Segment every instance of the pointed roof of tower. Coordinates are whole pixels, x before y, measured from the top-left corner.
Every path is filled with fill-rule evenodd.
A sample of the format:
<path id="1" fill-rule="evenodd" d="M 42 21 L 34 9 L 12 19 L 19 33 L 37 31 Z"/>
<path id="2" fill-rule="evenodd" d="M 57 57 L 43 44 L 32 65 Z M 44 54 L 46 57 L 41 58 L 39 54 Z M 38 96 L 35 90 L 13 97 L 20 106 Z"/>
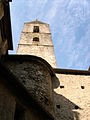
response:
<path id="1" fill-rule="evenodd" d="M 35 20 L 30 22 L 26 22 L 26 23 L 33 24 L 48 24 L 43 22 L 42 22 L 37 19 Z"/>

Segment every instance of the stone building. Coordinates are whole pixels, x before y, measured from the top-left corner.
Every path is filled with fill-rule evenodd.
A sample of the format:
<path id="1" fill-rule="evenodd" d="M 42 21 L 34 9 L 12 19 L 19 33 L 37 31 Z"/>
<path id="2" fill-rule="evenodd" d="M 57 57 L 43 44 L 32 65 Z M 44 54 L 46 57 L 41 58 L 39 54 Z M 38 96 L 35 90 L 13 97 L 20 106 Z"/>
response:
<path id="1" fill-rule="evenodd" d="M 2 62 L 0 62 L 0 104 L 0 120 L 54 120 L 55 116 L 54 111 L 53 101 L 52 90 L 52 79 L 54 75 L 54 73 L 51 67 L 47 62 L 40 58 L 32 56 L 28 56 L 22 55 L 23 56 L 16 55 L 14 56 L 10 55 Z"/>
<path id="2" fill-rule="evenodd" d="M 36 20 L 28 23 L 25 23 L 21 35 L 20 42 L 19 42 L 16 55 L 9 55 L 5 57 L 3 61 L 0 62 L 0 116 L 0 120 L 89 120 L 90 118 L 90 98 L 89 100 L 90 92 L 90 71 L 63 69 L 59 69 L 57 68 L 53 45 L 50 31 L 49 26 L 48 24 Z"/>
<path id="3" fill-rule="evenodd" d="M 25 23 L 23 28 L 20 41 L 18 45 L 17 54 L 22 55 L 32 55 L 40 57 L 46 60 L 52 67 L 55 74 L 55 75 L 52 79 L 52 87 L 54 104 L 55 118 L 57 120 L 89 120 L 90 118 L 90 98 L 89 100 L 90 92 L 90 71 L 77 70 L 63 69 L 58 69 L 56 65 L 56 61 L 54 51 L 51 35 L 49 25 L 40 21 L 36 20 L 31 22 Z"/>
<path id="4" fill-rule="evenodd" d="M 53 102 L 52 89 L 52 79 L 51 79 L 54 75 L 54 73 L 52 67 L 44 60 L 40 58 L 32 56 L 22 56 L 16 55 L 14 56 L 10 55 L 9 57 L 8 52 L 8 50 L 12 50 L 13 49 L 12 40 L 11 23 L 10 19 L 10 15 L 9 2 L 12 0 L 0 0 L 0 120 L 54 120 L 55 116 Z M 29 72 L 30 71 L 31 71 L 30 74 L 28 74 Z M 44 87 L 46 89 L 43 89 L 43 85 Z M 18 69 L 22 67 L 22 69 Z M 16 71 L 16 75 L 15 73 Z M 23 76 L 23 80 L 22 78 Z M 29 80 L 30 78 L 30 82 Z"/>
<path id="5" fill-rule="evenodd" d="M 7 54 L 8 51 L 6 50 L 13 50 L 12 39 L 11 25 L 10 16 L 10 11 L 9 4 L 10 0 L 0 0 L 0 59 L 2 55 L 3 57 L 3 55 Z"/>
<path id="6" fill-rule="evenodd" d="M 54 120 L 55 118 L 54 107 L 53 103 L 52 88 L 52 77 L 55 76 L 54 72 L 52 68 L 44 59 L 33 56 L 19 55 L 12 56 L 14 55 L 8 55 L 8 50 L 12 50 L 13 49 L 12 42 L 11 24 L 10 20 L 9 1 L 7 0 L 1 0 L 0 3 L 0 120 Z"/>
<path id="7" fill-rule="evenodd" d="M 37 20 L 35 21 L 29 22 L 24 24 L 24 26 L 22 32 L 20 41 L 18 45 L 17 54 L 24 55 L 34 55 L 40 57 L 44 59 L 50 64 L 51 64 L 52 67 L 56 67 L 56 61 L 54 51 L 54 49 L 51 36 L 49 25 L 45 23 L 41 22 Z"/>

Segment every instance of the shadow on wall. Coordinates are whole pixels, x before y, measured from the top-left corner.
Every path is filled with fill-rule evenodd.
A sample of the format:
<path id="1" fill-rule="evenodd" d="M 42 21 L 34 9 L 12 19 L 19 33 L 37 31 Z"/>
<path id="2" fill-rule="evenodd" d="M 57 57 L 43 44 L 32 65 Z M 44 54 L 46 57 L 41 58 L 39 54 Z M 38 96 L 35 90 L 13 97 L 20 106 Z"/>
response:
<path id="1" fill-rule="evenodd" d="M 81 109 L 79 106 L 72 102 L 64 96 L 60 94 L 58 94 L 53 90 L 54 97 L 54 101 L 55 109 L 56 120 L 80 120 L 79 116 L 80 116 L 78 112 L 79 109 Z M 59 78 L 54 77 L 53 80 L 53 89 L 57 89 L 60 85 L 60 83 L 58 79 Z"/>

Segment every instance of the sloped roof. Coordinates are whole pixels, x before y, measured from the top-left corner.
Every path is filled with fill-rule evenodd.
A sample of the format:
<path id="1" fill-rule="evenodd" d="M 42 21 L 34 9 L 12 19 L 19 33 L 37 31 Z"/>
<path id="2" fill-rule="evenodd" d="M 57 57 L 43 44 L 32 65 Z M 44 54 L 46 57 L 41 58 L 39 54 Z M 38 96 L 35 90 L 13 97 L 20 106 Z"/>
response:
<path id="1" fill-rule="evenodd" d="M 31 24 L 47 24 L 48 26 L 48 24 L 38 20 L 38 19 L 35 20 L 30 22 L 26 22 L 26 23 Z"/>
<path id="2" fill-rule="evenodd" d="M 65 69 L 55 68 L 53 69 L 55 73 L 60 74 L 65 74 L 78 75 L 89 75 L 90 77 L 90 71 L 88 70 L 79 70 L 69 69 Z"/>

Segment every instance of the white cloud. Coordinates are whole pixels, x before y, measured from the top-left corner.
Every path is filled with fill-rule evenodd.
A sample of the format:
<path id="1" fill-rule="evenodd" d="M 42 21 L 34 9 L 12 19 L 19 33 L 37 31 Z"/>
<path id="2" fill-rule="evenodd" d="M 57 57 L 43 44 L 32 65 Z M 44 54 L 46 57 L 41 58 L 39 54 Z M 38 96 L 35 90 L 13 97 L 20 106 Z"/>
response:
<path id="1" fill-rule="evenodd" d="M 14 28 L 13 35 L 15 32 L 15 41 L 17 41 L 16 44 L 20 38 L 17 35 L 15 31 L 20 31 L 17 33 L 20 33 L 21 29 L 21 27 L 24 21 L 30 21 L 33 19 L 38 18 L 43 21 L 50 23 L 53 40 L 53 41 L 55 48 L 56 54 L 57 59 L 61 59 L 65 62 L 63 63 L 62 61 L 62 63 L 58 60 L 58 66 L 61 67 L 77 68 L 81 68 L 86 69 L 86 66 L 88 66 L 90 58 L 90 53 L 89 55 L 90 47 L 90 6 L 90 2 L 87 0 L 52 0 L 36 0 L 27 0 L 27 2 L 24 0 L 16 1 L 12 2 L 12 7 L 11 5 L 12 11 L 10 12 L 12 12 Z M 84 29 L 83 33 L 82 30 L 82 29 Z M 84 60 L 83 58 L 84 56 Z M 63 59 L 64 57 L 64 61 Z"/>
<path id="2" fill-rule="evenodd" d="M 88 8 L 89 4 L 86 0 L 84 0 L 84 4 L 83 1 L 79 0 L 71 0 L 71 1 L 67 3 L 65 0 L 64 3 L 65 1 L 64 5 L 60 6 L 61 8 L 60 7 L 61 12 L 60 10 L 60 16 L 59 18 L 60 22 L 63 22 L 59 25 L 60 24 L 56 24 L 58 25 L 58 29 L 61 30 L 55 35 L 58 36 L 57 40 L 55 44 L 55 48 L 59 50 L 55 50 L 58 51 L 63 54 L 64 52 L 64 55 L 66 54 L 66 58 L 67 59 L 65 59 L 67 63 L 65 64 L 67 69 L 67 67 L 72 68 L 74 65 L 74 68 L 80 68 L 80 67 L 84 69 L 85 68 L 87 68 L 83 66 L 87 66 L 88 63 L 86 63 L 84 64 L 85 61 L 89 61 L 90 57 L 87 57 L 88 51 L 87 54 L 84 50 L 88 47 L 89 51 L 90 49 L 89 43 L 90 39 L 88 38 L 90 33 L 89 30 L 84 37 L 83 41 L 81 36 L 81 39 L 77 38 L 76 40 L 76 30 L 77 32 L 79 26 L 79 30 L 80 28 L 78 35 L 82 30 L 81 25 L 85 24 L 86 26 L 84 27 L 88 27 L 88 26 L 87 22 L 89 21 L 90 23 L 89 18 L 90 18 L 89 11 L 90 8 L 89 7 Z M 60 65 L 60 63 L 57 65 L 62 66 L 64 65 Z M 61 59 L 65 58 L 65 56 L 62 56 L 64 58 L 61 58 Z M 83 29 L 84 29 L 88 30 L 87 29 L 83 27 Z M 85 43 L 85 42 L 88 44 L 87 46 Z M 85 59 L 82 58 L 85 57 Z M 58 17 L 57 20 L 58 22 Z M 90 26 L 89 29 L 90 31 Z M 65 7 L 62 7 L 63 6 Z M 64 9 L 61 9 L 62 8 Z M 83 37 L 83 34 L 82 35 Z"/>
<path id="3" fill-rule="evenodd" d="M 52 22 L 54 18 L 56 15 L 58 9 L 59 3 L 59 1 L 57 0 L 53 0 L 52 4 L 51 2 L 51 7 L 48 9 L 46 17 L 48 20 L 48 21 Z"/>

